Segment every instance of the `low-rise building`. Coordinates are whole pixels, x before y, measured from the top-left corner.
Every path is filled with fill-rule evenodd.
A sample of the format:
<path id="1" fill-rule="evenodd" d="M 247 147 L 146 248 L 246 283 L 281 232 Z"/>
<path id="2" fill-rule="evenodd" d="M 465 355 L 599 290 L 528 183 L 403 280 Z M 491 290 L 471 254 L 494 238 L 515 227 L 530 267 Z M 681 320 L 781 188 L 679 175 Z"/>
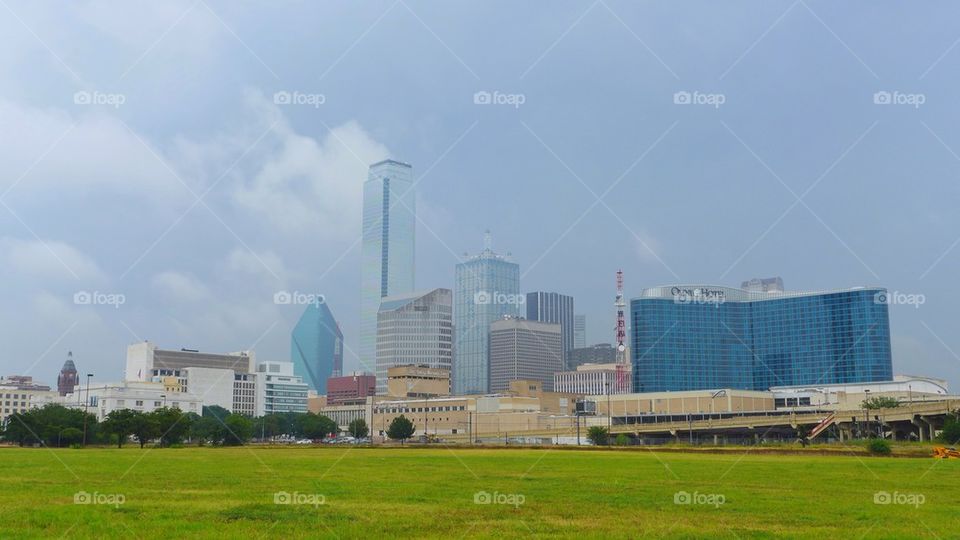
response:
<path id="1" fill-rule="evenodd" d="M 781 386 L 771 388 L 777 407 L 811 407 L 831 409 L 858 409 L 863 401 L 875 397 L 887 397 L 902 402 L 937 400 L 949 395 L 947 381 L 940 379 L 907 375 L 895 375 L 893 380 L 863 383 Z"/>
<path id="2" fill-rule="evenodd" d="M 629 393 L 630 380 L 630 368 L 629 364 L 624 365 L 622 374 L 618 375 L 616 363 L 598 364 L 587 364 L 577 365 L 574 371 L 557 372 L 554 376 L 554 391 L 582 395 L 603 395 L 608 393 L 617 394 Z M 618 377 L 624 377 L 622 384 L 618 384 Z"/>
<path id="3" fill-rule="evenodd" d="M 91 383 L 88 389 L 85 385 L 78 389 L 79 400 L 69 399 L 73 396 L 67 396 L 69 405 L 77 408 L 86 409 L 97 416 L 98 421 L 103 421 L 112 411 L 126 409 L 147 413 L 165 407 L 176 408 L 186 413 L 202 414 L 203 400 L 196 395 L 186 392 L 168 392 L 168 386 L 161 382 L 124 381 L 113 383 Z"/>
<path id="4" fill-rule="evenodd" d="M 425 365 L 402 365 L 387 369 L 387 396 L 395 398 L 406 398 L 446 396 L 450 394 L 450 369 L 432 367 Z"/>
<path id="5" fill-rule="evenodd" d="M 330 377 L 326 382 L 326 388 L 327 392 L 326 396 L 328 404 L 332 405 L 365 400 L 369 396 L 375 395 L 376 391 L 376 375 L 369 373 L 360 371 L 356 371 L 351 374 L 345 376 L 335 377 Z"/>
<path id="6" fill-rule="evenodd" d="M 31 409 L 41 407 L 49 403 L 56 403 L 61 401 L 59 393 L 46 385 L 35 383 L 31 376 L 15 376 L 0 377 L 0 424 L 4 423 L 9 415 L 17 413 L 24 413 Z"/>

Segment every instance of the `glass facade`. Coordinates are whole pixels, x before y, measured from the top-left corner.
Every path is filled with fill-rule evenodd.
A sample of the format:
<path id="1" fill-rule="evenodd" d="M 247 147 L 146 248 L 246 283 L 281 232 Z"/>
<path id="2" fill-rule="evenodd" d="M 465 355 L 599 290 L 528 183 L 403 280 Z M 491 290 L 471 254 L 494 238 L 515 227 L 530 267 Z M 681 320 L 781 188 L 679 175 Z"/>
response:
<path id="1" fill-rule="evenodd" d="M 330 376 L 341 376 L 343 361 L 343 337 L 338 324 L 326 303 L 309 304 L 291 333 L 291 361 L 293 365 L 293 373 L 301 378 L 313 390 L 321 395 L 326 394 L 326 381 Z"/>
<path id="2" fill-rule="evenodd" d="M 638 392 L 673 391 L 729 388 L 734 389 L 766 390 L 773 386 L 850 383 L 891 380 L 893 375 L 888 312 L 885 288 L 862 288 L 825 292 L 755 292 L 715 286 L 682 285 L 645 289 L 640 298 L 631 299 L 631 350 L 633 369 L 633 391 Z"/>
<path id="3" fill-rule="evenodd" d="M 495 253 L 487 247 L 483 252 L 456 266 L 455 275 L 454 310 L 454 342 L 453 391 L 456 395 L 487 393 L 489 389 L 489 332 L 491 323 L 507 316 L 519 316 L 524 313 L 523 306 L 525 297 L 519 293 L 519 265 Z"/>
<path id="4" fill-rule="evenodd" d="M 551 292 L 532 292 L 526 294 L 526 319 L 535 321 L 561 324 L 563 366 L 565 366 L 569 356 L 574 347 L 574 300 L 572 296 Z"/>
<path id="5" fill-rule="evenodd" d="M 376 353 L 377 316 L 381 297 L 412 292 L 414 288 L 415 214 L 416 205 L 411 166 L 394 160 L 385 160 L 370 166 L 368 177 L 363 187 L 363 213 L 361 255 L 361 315 L 359 352 L 361 366 L 367 369 L 374 365 Z"/>

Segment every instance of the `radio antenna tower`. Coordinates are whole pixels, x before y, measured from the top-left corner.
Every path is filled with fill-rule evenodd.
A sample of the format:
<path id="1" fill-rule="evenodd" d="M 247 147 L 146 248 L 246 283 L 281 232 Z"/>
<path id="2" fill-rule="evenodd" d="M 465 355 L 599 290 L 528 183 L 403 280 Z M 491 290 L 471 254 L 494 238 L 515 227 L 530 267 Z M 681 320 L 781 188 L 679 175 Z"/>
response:
<path id="1" fill-rule="evenodd" d="M 618 270 L 616 274 L 616 279 L 617 291 L 615 303 L 617 311 L 616 338 L 617 347 L 616 356 L 616 394 L 627 393 L 629 382 L 627 379 L 626 368 L 627 364 L 625 340 L 626 336 L 624 311 L 625 305 L 623 294 L 623 274 L 622 270 Z"/>

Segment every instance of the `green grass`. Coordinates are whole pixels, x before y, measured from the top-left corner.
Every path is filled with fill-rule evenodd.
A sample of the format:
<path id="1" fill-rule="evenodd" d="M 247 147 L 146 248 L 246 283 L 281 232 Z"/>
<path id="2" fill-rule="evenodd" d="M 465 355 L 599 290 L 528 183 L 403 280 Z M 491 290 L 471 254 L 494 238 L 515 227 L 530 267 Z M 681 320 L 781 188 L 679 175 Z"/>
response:
<path id="1" fill-rule="evenodd" d="M 680 452 L 525 449 L 292 447 L 192 448 L 173 449 L 111 449 L 61 450 L 0 448 L 3 482 L 0 491 L 0 537 L 139 538 L 211 537 L 226 538 L 558 537 L 579 538 L 700 538 L 708 536 L 724 538 L 895 538 L 926 537 L 957 538 L 960 533 L 960 460 L 917 459 L 808 455 L 764 455 L 746 450 L 724 454 L 697 454 Z M 281 491 L 324 495 L 325 505 L 274 505 L 274 493 Z M 926 501 L 919 506 L 874 504 L 876 491 L 922 494 Z M 122 494 L 126 501 L 120 506 L 74 504 L 74 493 Z M 523 495 L 523 505 L 475 504 L 474 495 L 479 491 Z M 722 506 L 674 504 L 676 492 L 723 495 Z"/>

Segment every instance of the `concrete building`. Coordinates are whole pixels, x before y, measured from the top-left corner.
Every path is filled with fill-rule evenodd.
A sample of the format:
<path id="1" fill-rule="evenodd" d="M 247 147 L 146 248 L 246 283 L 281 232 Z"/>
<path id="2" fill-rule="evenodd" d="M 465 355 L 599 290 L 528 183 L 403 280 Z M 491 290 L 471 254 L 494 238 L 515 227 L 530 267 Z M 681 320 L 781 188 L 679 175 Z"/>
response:
<path id="1" fill-rule="evenodd" d="M 577 366 L 576 370 L 559 372 L 554 375 L 554 391 L 582 395 L 603 395 L 608 393 L 629 393 L 623 386 L 629 385 L 617 385 L 617 372 L 615 363 L 608 363 L 604 364 L 584 364 Z M 629 382 L 630 368 L 627 364 L 623 375 Z"/>
<path id="2" fill-rule="evenodd" d="M 574 370 L 579 366 L 585 364 L 602 364 L 615 363 L 617 358 L 617 352 L 615 347 L 609 343 L 601 343 L 587 347 L 577 348 L 571 351 L 568 357 L 567 370 Z"/>
<path id="3" fill-rule="evenodd" d="M 452 290 L 439 288 L 433 290 L 386 297 L 382 298 L 377 318 L 376 369 L 378 394 L 384 394 L 387 390 L 388 371 L 391 367 L 413 364 L 449 370 L 453 360 Z"/>
<path id="4" fill-rule="evenodd" d="M 361 258 L 361 302 L 360 341 L 359 354 L 361 365 L 371 365 L 375 363 L 377 348 L 377 319 L 382 297 L 408 293 L 414 290 L 415 262 L 416 200 L 411 165 L 393 160 L 384 160 L 370 166 L 367 179 L 363 186 L 363 204 Z"/>
<path id="5" fill-rule="evenodd" d="M 457 338 L 454 352 L 453 379 L 453 393 L 458 394 L 485 393 L 490 390 L 489 341 L 490 324 L 506 316 L 518 317 L 524 314 L 525 296 L 519 293 L 520 270 L 519 265 L 492 251 L 489 233 L 485 236 L 485 248 L 481 253 L 457 264 L 455 269 L 454 322 Z"/>
<path id="6" fill-rule="evenodd" d="M 515 318 L 497 320 L 490 325 L 489 351 L 490 351 L 489 370 L 490 386 L 492 392 L 502 392 L 507 390 L 512 380 L 533 380 L 541 382 L 547 391 L 553 391 L 554 374 L 563 370 L 561 328 L 559 324 L 538 322 Z"/>
<path id="7" fill-rule="evenodd" d="M 526 294 L 526 320 L 560 324 L 561 330 L 562 353 L 565 366 L 570 353 L 574 348 L 574 297 L 553 292 L 531 292 Z"/>
<path id="8" fill-rule="evenodd" d="M 856 409 L 866 400 L 873 397 L 886 397 L 895 399 L 902 403 L 936 401 L 950 395 L 946 381 L 941 379 L 904 375 L 896 375 L 892 381 L 883 381 L 863 383 L 807 385 L 772 387 L 770 390 L 774 395 L 777 407 L 810 407 L 832 409 Z"/>
<path id="9" fill-rule="evenodd" d="M 58 391 L 51 390 L 50 386 L 36 383 L 28 376 L 15 376 L 0 377 L 0 426 L 4 423 L 9 415 L 17 413 L 24 413 L 31 409 L 41 407 L 46 404 L 59 402 L 63 401 Z"/>
<path id="10" fill-rule="evenodd" d="M 170 392 L 168 387 L 161 382 L 126 381 L 114 383 L 101 383 L 91 384 L 88 391 L 85 386 L 79 390 L 81 397 L 80 404 L 76 405 L 73 400 L 69 400 L 71 406 L 83 407 L 86 402 L 89 412 L 96 414 L 98 421 L 102 421 L 114 410 L 127 409 L 147 413 L 163 407 L 177 408 L 186 413 L 202 414 L 203 402 L 200 397 L 186 392 Z"/>
<path id="11" fill-rule="evenodd" d="M 450 395 L 451 384 L 450 379 L 450 370 L 422 365 L 394 366 L 388 370 L 387 396 L 394 398 L 424 398 Z"/>
<path id="12" fill-rule="evenodd" d="M 308 305 L 291 333 L 291 361 L 294 365 L 294 373 L 302 378 L 316 393 L 322 393 L 326 387 L 328 378 L 341 376 L 343 367 L 343 336 L 338 323 L 325 301 Z"/>
<path id="13" fill-rule="evenodd" d="M 238 373 L 251 373 L 255 364 L 255 355 L 253 351 L 242 351 L 234 353 L 208 353 L 190 349 L 171 350 L 161 349 L 149 341 L 128 345 L 125 374 L 125 381 L 149 381 L 161 376 L 172 375 L 173 371 L 189 367 L 197 367 L 214 369 L 231 370 Z"/>
<path id="14" fill-rule="evenodd" d="M 585 314 L 574 314 L 574 341 L 573 348 L 575 349 L 587 347 L 586 329 L 587 319 Z"/>
<path id="15" fill-rule="evenodd" d="M 72 355 L 72 351 L 68 351 L 67 359 L 64 364 L 58 376 L 57 383 L 58 391 L 60 396 L 65 396 L 72 393 L 79 382 L 79 376 Z"/>
<path id="16" fill-rule="evenodd" d="M 302 378 L 294 374 L 292 362 L 259 362 L 256 367 L 256 385 L 258 400 L 262 399 L 262 409 L 257 410 L 256 417 L 268 414 L 288 412 L 306 413 L 309 385 L 304 382 Z"/>
<path id="17" fill-rule="evenodd" d="M 374 374 L 360 371 L 356 371 L 351 374 L 340 377 L 333 377 L 327 380 L 326 393 L 326 405 L 336 405 L 361 401 L 365 401 L 367 397 L 372 396 L 376 394 L 376 377 Z"/>
<path id="18" fill-rule="evenodd" d="M 318 396 L 310 399 L 309 408 L 311 412 L 321 415 L 326 416 L 336 422 L 341 432 L 347 432 L 350 423 L 357 419 L 362 419 L 367 425 L 369 429 L 371 427 L 372 409 L 375 398 L 374 396 L 369 396 L 361 400 L 357 400 L 336 404 L 327 404 L 324 396 Z"/>

